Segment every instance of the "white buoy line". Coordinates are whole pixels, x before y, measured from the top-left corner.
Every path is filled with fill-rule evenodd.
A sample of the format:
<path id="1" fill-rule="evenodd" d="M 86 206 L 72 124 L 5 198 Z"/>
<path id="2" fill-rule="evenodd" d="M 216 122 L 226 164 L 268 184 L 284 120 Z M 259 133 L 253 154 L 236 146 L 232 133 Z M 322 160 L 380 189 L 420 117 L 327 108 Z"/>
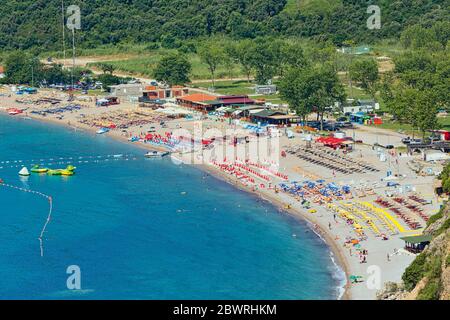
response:
<path id="1" fill-rule="evenodd" d="M 43 166 L 50 166 L 68 164 L 66 165 L 73 164 L 103 163 L 117 161 L 133 161 L 138 159 L 134 154 L 112 154 L 110 155 L 84 156 L 74 157 L 55 157 L 46 159 L 16 160 L 0 161 L 0 169 L 15 168 L 20 168 L 27 164 Z M 0 179 L 0 187 L 4 187 L 23 192 L 40 196 L 48 200 L 49 204 L 49 209 L 46 221 L 45 222 L 38 238 L 40 245 L 40 252 L 42 258 L 44 255 L 44 237 L 47 227 L 51 221 L 53 208 L 53 201 L 52 197 L 41 192 L 19 187 L 5 183 Z"/>
<path id="2" fill-rule="evenodd" d="M 44 198 L 48 200 L 49 204 L 49 209 L 46 221 L 42 229 L 38 238 L 40 245 L 40 254 L 42 258 L 44 255 L 44 240 L 43 242 L 45 232 L 46 232 L 47 227 L 50 222 L 52 217 L 53 205 L 53 200 L 51 196 L 42 193 L 37 191 L 22 188 L 4 183 L 0 183 L 0 187 L 4 187 L 23 192 L 37 195 Z"/>
<path id="3" fill-rule="evenodd" d="M 0 161 L 0 164 L 16 164 L 28 163 L 43 162 L 66 161 L 73 161 L 91 159 L 117 158 L 122 158 L 126 157 L 130 158 L 135 156 L 132 154 L 110 154 L 106 155 L 92 155 L 73 157 L 75 156 L 65 157 L 40 158 L 28 160 L 6 160 Z"/>
<path id="4" fill-rule="evenodd" d="M 103 163 L 107 162 L 124 160 L 126 161 L 135 160 L 139 159 L 134 155 L 107 155 L 105 156 L 91 156 L 77 157 L 55 158 L 44 159 L 26 160 L 0 161 L 0 169 L 16 168 L 20 168 L 27 164 L 32 165 L 46 166 L 65 165 L 69 165 L 95 163 Z"/>

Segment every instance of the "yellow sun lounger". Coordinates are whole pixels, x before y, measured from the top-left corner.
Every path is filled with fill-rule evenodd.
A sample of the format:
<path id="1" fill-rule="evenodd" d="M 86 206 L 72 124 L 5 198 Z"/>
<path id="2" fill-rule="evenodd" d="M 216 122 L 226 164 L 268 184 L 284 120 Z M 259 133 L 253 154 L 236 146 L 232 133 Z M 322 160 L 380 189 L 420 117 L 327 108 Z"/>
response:
<path id="1" fill-rule="evenodd" d="M 406 230 L 398 221 L 385 210 L 375 206 L 372 204 L 368 202 L 363 202 L 362 204 L 366 205 L 368 207 L 373 211 L 376 213 L 382 214 L 385 217 L 397 228 L 399 232 L 405 232 Z"/>

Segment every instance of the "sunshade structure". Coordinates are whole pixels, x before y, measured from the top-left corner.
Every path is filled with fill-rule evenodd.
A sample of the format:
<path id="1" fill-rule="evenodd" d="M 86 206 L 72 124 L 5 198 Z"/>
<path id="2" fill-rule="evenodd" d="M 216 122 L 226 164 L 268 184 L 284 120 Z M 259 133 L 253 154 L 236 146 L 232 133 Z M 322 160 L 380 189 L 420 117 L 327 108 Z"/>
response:
<path id="1" fill-rule="evenodd" d="M 338 147 L 343 144 L 346 140 L 333 137 L 321 137 L 316 140 L 318 143 L 322 143 L 323 145 L 331 147 L 336 149 Z"/>
<path id="2" fill-rule="evenodd" d="M 414 236 L 404 237 L 400 238 L 405 242 L 405 249 L 413 253 L 419 253 L 423 251 L 427 245 L 431 242 L 433 236 L 429 235 L 421 235 L 419 236 Z"/>

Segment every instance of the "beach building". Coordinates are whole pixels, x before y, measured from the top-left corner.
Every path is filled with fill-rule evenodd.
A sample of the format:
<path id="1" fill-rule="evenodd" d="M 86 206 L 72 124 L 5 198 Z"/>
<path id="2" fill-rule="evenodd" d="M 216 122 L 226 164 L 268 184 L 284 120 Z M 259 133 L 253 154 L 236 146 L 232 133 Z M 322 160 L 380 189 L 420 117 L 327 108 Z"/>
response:
<path id="1" fill-rule="evenodd" d="M 139 101 L 143 102 L 155 100 L 161 100 L 175 98 L 183 96 L 188 95 L 189 89 L 182 86 L 174 86 L 170 88 L 163 88 L 156 86 L 146 86 L 143 91 Z"/>
<path id="2" fill-rule="evenodd" d="M 400 238 L 405 242 L 405 250 L 406 250 L 415 254 L 422 252 L 431 241 L 433 236 L 429 235 L 422 235 L 420 236 L 416 236 L 404 237 Z"/>
<path id="3" fill-rule="evenodd" d="M 234 106 L 238 107 L 250 105 L 254 105 L 256 102 L 245 95 L 215 96 L 203 93 L 195 93 L 188 95 L 179 97 L 176 99 L 178 104 L 184 107 L 197 110 L 197 111 L 206 112 L 215 111 L 223 107 L 232 107 Z"/>
<path id="4" fill-rule="evenodd" d="M 448 160 L 450 157 L 448 154 L 449 153 L 445 153 L 439 150 L 427 150 L 423 152 L 424 158 L 425 161 L 428 162 L 441 161 Z"/>
<path id="5" fill-rule="evenodd" d="M 0 66 L 0 79 L 2 79 L 6 77 L 5 72 L 5 70 L 3 66 Z"/>
<path id="6" fill-rule="evenodd" d="M 252 114 L 258 113 L 266 109 L 264 106 L 258 105 L 248 105 L 244 106 L 234 106 L 220 107 L 216 109 L 216 112 L 222 113 L 225 117 L 238 118 L 250 118 Z"/>
<path id="7" fill-rule="evenodd" d="M 436 136 L 438 136 L 441 141 L 450 141 L 450 131 L 444 130 L 433 130 L 429 131 L 431 132 Z"/>
<path id="8" fill-rule="evenodd" d="M 196 93 L 176 98 L 177 104 L 187 108 L 192 109 L 203 112 L 211 111 L 216 108 L 210 103 L 214 101 L 218 98 L 215 96 L 203 93 Z"/>
<path id="9" fill-rule="evenodd" d="M 222 96 L 218 97 L 217 102 L 222 104 L 220 105 L 225 106 L 229 106 L 233 105 L 237 106 L 246 105 L 250 105 L 255 104 L 255 101 L 251 99 L 246 95 L 231 95 L 229 96 Z"/>
<path id="10" fill-rule="evenodd" d="M 120 104 L 120 102 L 119 98 L 114 96 L 109 96 L 111 97 L 105 97 L 100 99 L 96 99 L 96 101 L 95 102 L 97 107 L 106 106 L 116 105 Z"/>
<path id="11" fill-rule="evenodd" d="M 371 117 L 364 112 L 356 112 L 358 113 L 354 113 L 350 114 L 349 119 L 350 117 L 350 121 L 355 123 L 362 124 L 367 123 L 365 122 L 371 119 Z"/>
<path id="12" fill-rule="evenodd" d="M 281 111 L 269 110 L 265 110 L 249 115 L 253 123 L 259 123 L 265 125 L 286 125 L 297 124 L 301 122 L 301 118 L 299 116 L 287 114 Z"/>
<path id="13" fill-rule="evenodd" d="M 341 112 L 346 115 L 356 113 L 362 112 L 365 113 L 372 113 L 380 109 L 380 104 L 373 100 L 359 100 L 355 101 L 351 99 L 348 99 L 346 103 L 341 105 Z"/>
<path id="14" fill-rule="evenodd" d="M 110 87 L 111 92 L 111 96 L 114 97 L 120 98 L 121 100 L 136 101 L 142 96 L 144 90 L 144 86 L 143 85 L 139 83 L 134 83 L 136 84 L 125 84 L 115 85 Z"/>
<path id="15" fill-rule="evenodd" d="M 276 94 L 277 90 L 277 86 L 275 85 L 256 85 L 255 88 L 255 93 L 258 94 L 265 95 L 269 95 Z"/>
<path id="16" fill-rule="evenodd" d="M 371 48 L 368 46 L 359 46 L 355 47 L 342 47 L 337 49 L 337 51 L 345 54 L 360 55 L 368 54 L 371 52 Z"/>

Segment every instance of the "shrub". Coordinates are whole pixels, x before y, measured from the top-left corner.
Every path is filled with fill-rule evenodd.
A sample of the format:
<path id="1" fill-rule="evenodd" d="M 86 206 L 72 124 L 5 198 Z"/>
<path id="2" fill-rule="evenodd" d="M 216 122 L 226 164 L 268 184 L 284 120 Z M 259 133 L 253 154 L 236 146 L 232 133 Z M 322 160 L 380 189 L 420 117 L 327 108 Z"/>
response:
<path id="1" fill-rule="evenodd" d="M 423 253 L 419 254 L 409 267 L 407 267 L 402 277 L 402 279 L 405 285 L 405 289 L 409 291 L 411 291 L 423 277 L 425 273 L 426 256 L 427 255 Z"/>
<path id="2" fill-rule="evenodd" d="M 440 280 L 438 279 L 432 279 L 428 281 L 428 282 L 425 286 L 419 293 L 417 297 L 417 300 L 437 300 L 439 299 L 439 295 L 441 288 Z"/>
<path id="3" fill-rule="evenodd" d="M 146 50 L 156 50 L 160 48 L 160 44 L 155 42 L 151 43 L 150 43 L 146 46 Z"/>
<path id="4" fill-rule="evenodd" d="M 430 279 L 433 278 L 440 278 L 440 275 L 442 270 L 441 265 L 442 267 L 442 261 L 440 256 L 435 256 L 431 258 L 433 259 L 429 259 L 425 265 L 426 274 Z"/>
<path id="5" fill-rule="evenodd" d="M 447 231 L 448 228 L 449 230 L 450 224 L 450 218 L 448 218 L 442 225 L 434 234 L 434 236 L 437 236 Z"/>
<path id="6" fill-rule="evenodd" d="M 437 221 L 443 217 L 443 210 L 445 209 L 441 209 L 439 212 L 431 216 L 427 222 L 427 226 L 431 225 L 432 224 Z"/>

